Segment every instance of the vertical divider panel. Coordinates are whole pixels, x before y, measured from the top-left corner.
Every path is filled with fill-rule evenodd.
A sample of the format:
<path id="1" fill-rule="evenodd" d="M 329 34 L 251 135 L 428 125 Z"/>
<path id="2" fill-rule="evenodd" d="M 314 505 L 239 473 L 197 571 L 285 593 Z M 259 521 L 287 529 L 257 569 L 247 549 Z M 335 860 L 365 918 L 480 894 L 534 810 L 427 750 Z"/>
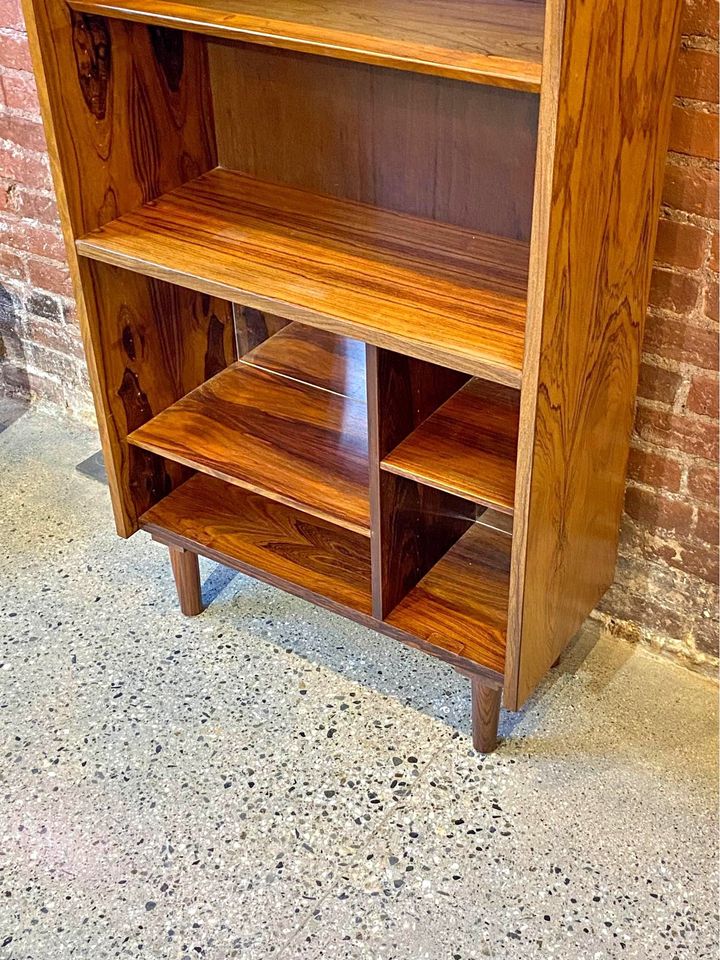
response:
<path id="1" fill-rule="evenodd" d="M 375 347 L 367 346 L 367 365 L 373 614 L 378 619 L 384 619 L 402 599 L 466 531 L 476 518 L 476 507 L 473 503 L 380 470 L 381 460 L 469 379 L 468 375 Z"/>
<path id="2" fill-rule="evenodd" d="M 137 530 L 140 513 L 178 481 L 174 470 L 150 465 L 129 452 L 126 440 L 129 422 L 137 426 L 202 382 L 206 355 L 229 362 L 234 354 L 230 305 L 188 292 L 171 293 L 167 286 L 141 276 L 86 263 L 78 258 L 73 244 L 78 237 L 212 168 L 217 161 L 205 41 L 201 36 L 72 12 L 62 0 L 23 0 L 53 172 L 118 532 L 127 537 Z"/>

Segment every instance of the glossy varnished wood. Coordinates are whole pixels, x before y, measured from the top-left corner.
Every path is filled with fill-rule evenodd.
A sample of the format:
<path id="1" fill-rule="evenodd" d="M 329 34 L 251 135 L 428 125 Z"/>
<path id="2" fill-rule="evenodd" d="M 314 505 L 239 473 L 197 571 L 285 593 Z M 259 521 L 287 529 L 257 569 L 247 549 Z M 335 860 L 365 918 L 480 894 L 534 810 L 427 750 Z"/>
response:
<path id="1" fill-rule="evenodd" d="M 384 619 L 407 593 L 430 569 L 467 529 L 476 514 L 471 505 L 441 492 L 381 471 L 381 459 L 421 423 L 468 379 L 466 375 L 392 352 L 367 347 L 370 492 L 372 543 L 373 609 L 377 619 Z"/>
<path id="2" fill-rule="evenodd" d="M 206 369 L 205 355 L 234 357 L 224 333 L 229 308 L 194 294 L 171 293 L 156 282 L 77 262 L 74 239 L 214 166 L 216 157 L 211 98 L 203 38 L 75 13 L 61 0 L 23 0 L 54 180 L 102 443 L 118 533 L 129 537 L 155 493 L 165 494 L 182 476 L 127 450 L 127 430 L 199 384 Z"/>
<path id="3" fill-rule="evenodd" d="M 142 527 L 154 536 L 167 542 L 174 536 L 194 544 L 201 550 L 211 550 L 233 561 L 236 567 L 252 575 L 262 574 L 268 581 L 282 587 L 292 584 L 298 593 L 311 599 L 321 596 L 364 613 L 371 613 L 369 545 L 367 538 L 211 477 L 197 474 L 150 510 L 142 517 Z"/>
<path id="4" fill-rule="evenodd" d="M 133 432 L 128 440 L 136 446 L 369 536 L 369 509 L 366 411 L 363 403 L 280 376 L 239 361 Z"/>
<path id="5" fill-rule="evenodd" d="M 160 543 L 180 547 L 241 571 L 354 620 L 446 662 L 467 676 L 482 678 L 484 682 L 500 687 L 503 674 L 481 662 L 468 659 L 449 646 L 437 646 L 392 624 L 376 619 L 366 612 L 369 603 L 368 580 L 368 539 L 351 532 L 308 516 L 282 513 L 272 520 L 274 510 L 287 511 L 286 507 L 258 497 L 249 528 L 245 529 L 242 517 L 233 512 L 233 497 L 257 497 L 241 490 L 235 493 L 220 481 L 197 474 L 189 483 L 176 489 L 168 498 L 151 509 L 143 519 L 147 531 Z M 194 522 L 194 516 L 202 517 L 207 483 L 221 484 L 219 501 L 216 493 L 210 492 L 208 498 L 213 505 L 206 521 Z M 267 524 L 274 526 L 280 542 L 267 540 Z M 254 521 L 262 515 L 260 527 Z"/>
<path id="6" fill-rule="evenodd" d="M 189 475 L 186 468 L 127 443 L 128 435 L 180 399 L 189 391 L 224 369 L 234 358 L 233 330 L 231 305 L 224 301 L 92 261 L 82 261 L 80 267 L 84 293 L 93 302 L 93 322 L 88 332 L 93 346 L 113 439 L 111 468 L 116 471 L 117 495 L 127 521 L 135 528 L 142 513 Z"/>
<path id="7" fill-rule="evenodd" d="M 512 709 L 524 702 L 613 580 L 644 322 L 652 264 L 672 99 L 673 65 L 679 40 L 680 0 L 645 0 L 641 5 L 615 0 L 600 4 L 552 0 L 548 23 L 555 61 L 547 63 L 548 86 L 543 93 L 538 189 L 521 420 L 506 701 Z"/>
<path id="8" fill-rule="evenodd" d="M 76 246 L 82 255 L 237 301 L 324 328 L 514 386 L 520 384 L 526 303 L 527 247 L 524 243 L 481 236 L 461 229 L 267 183 L 225 170 L 217 169 L 85 236 Z"/>
<path id="9" fill-rule="evenodd" d="M 362 342 L 354 340 L 303 324 L 291 323 L 260 344 L 243 358 L 244 362 L 358 401 L 364 401 L 366 394 L 365 346 Z"/>
<path id="10" fill-rule="evenodd" d="M 317 0 L 118 0 L 70 0 L 75 10 L 164 26 L 170 26 L 248 42 L 483 83 L 535 91 L 540 87 L 544 4 L 536 0 L 445 0 L 441 4 L 426 0 L 336 0 L 330 3 Z"/>
<path id="11" fill-rule="evenodd" d="M 458 391 L 382 460 L 384 470 L 472 500 L 476 503 L 508 513 L 513 511 L 519 410 L 519 394 L 512 389 L 474 379 Z"/>
<path id="12" fill-rule="evenodd" d="M 501 690 L 486 683 L 475 677 L 472 681 L 472 723 L 473 745 L 478 752 L 487 753 L 491 752 L 497 747 L 498 726 L 501 701 Z"/>
<path id="13" fill-rule="evenodd" d="M 500 673 L 504 671 L 508 602 L 511 539 L 503 533 L 475 523 L 404 599 L 395 608 L 386 619 L 388 623 L 423 639 L 431 645 L 457 654 Z"/>
<path id="14" fill-rule="evenodd" d="M 218 165 L 264 180 L 459 226 L 476 232 L 527 241 L 530 237 L 539 99 L 536 95 L 465 83 L 280 50 L 209 41 L 208 52 L 217 134 Z"/>
<path id="15" fill-rule="evenodd" d="M 185 548 L 169 545 L 169 556 L 181 610 L 185 616 L 197 616 L 203 611 L 203 606 L 198 558 L 197 554 Z"/>

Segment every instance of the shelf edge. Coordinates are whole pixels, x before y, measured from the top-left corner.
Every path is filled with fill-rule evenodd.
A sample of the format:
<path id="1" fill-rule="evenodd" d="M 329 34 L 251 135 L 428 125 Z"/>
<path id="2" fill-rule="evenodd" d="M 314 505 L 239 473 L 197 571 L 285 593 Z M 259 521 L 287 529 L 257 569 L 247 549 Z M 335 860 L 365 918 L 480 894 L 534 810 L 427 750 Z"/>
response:
<path id="1" fill-rule="evenodd" d="M 76 12 L 189 31 L 205 35 L 258 45 L 345 60 L 483 85 L 539 94 L 541 89 L 542 63 L 481 54 L 471 55 L 474 61 L 473 65 L 441 60 L 417 59 L 410 53 L 392 53 L 334 41 L 329 37 L 325 40 L 289 36 L 282 34 L 203 19 L 193 19 L 187 16 L 144 11 L 120 4 L 109 5 L 93 3 L 89 0 L 69 0 L 68 6 Z"/>
<path id="2" fill-rule="evenodd" d="M 76 250 L 80 256 L 189 289 L 219 297 L 241 305 L 280 314 L 287 319 L 314 326 L 382 348 L 390 349 L 433 363 L 442 365 L 516 389 L 522 387 L 522 369 L 498 364 L 480 357 L 466 355 L 435 344 L 427 344 L 393 334 L 388 334 L 358 322 L 343 320 L 335 316 L 262 295 L 220 282 L 189 275 L 139 258 L 116 253 L 96 244 L 88 236 L 75 240 Z"/>

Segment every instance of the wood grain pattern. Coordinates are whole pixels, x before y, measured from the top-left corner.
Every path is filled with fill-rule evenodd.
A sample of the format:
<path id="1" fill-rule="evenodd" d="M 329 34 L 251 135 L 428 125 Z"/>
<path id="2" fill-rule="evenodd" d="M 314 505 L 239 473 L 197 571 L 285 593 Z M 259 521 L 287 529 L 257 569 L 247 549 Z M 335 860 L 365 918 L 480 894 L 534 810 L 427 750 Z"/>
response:
<path id="1" fill-rule="evenodd" d="M 428 0 L 385 0 L 367 3 L 360 0 L 336 0 L 333 4 L 316 0 L 217 0 L 210 2 L 189 2 L 181 0 L 70 0 L 75 10 L 166 26 L 173 26 L 231 39 L 449 77 L 475 82 L 538 91 L 540 83 L 544 5 L 536 0 L 447 0 L 439 4 Z"/>
<path id="2" fill-rule="evenodd" d="M 24 0 L 25 14 L 59 208 L 96 410 L 117 529 L 125 537 L 136 531 L 139 513 L 147 507 L 147 476 L 154 470 L 162 481 L 151 488 L 165 492 L 180 477 L 128 452 L 123 425 L 131 401 L 135 418 L 143 408 L 150 415 L 196 385 L 206 352 L 217 354 L 219 327 L 224 325 L 224 309 L 196 295 L 182 297 L 183 314 L 159 319 L 146 347 L 136 333 L 153 330 L 153 309 L 169 300 L 154 282 L 137 279 L 77 262 L 73 241 L 79 236 L 213 166 L 216 161 L 211 102 L 204 43 L 201 37 L 180 35 L 165 43 L 166 32 L 72 12 L 62 0 Z M 130 361 L 122 332 L 131 327 L 136 356 Z M 132 381 L 137 389 L 136 402 L 127 387 Z M 111 289 L 116 277 L 120 289 Z"/>
<path id="3" fill-rule="evenodd" d="M 261 574 L 278 586 L 294 585 L 301 596 L 311 599 L 321 596 L 364 613 L 370 613 L 370 573 L 369 544 L 367 538 L 216 479 L 198 473 L 146 513 L 142 519 L 142 528 L 162 540 L 175 535 L 195 544 L 202 550 L 211 549 L 234 561 L 233 565 L 251 575 Z"/>
<path id="4" fill-rule="evenodd" d="M 463 654 L 464 645 L 425 629 L 416 635 L 394 624 L 378 621 L 369 615 L 369 541 L 365 538 L 306 515 L 300 515 L 281 505 L 198 474 L 149 511 L 143 519 L 144 528 L 158 541 L 191 550 L 344 615 L 406 644 L 443 660 L 470 677 L 482 677 L 485 682 L 497 686 L 503 681 L 497 666 L 503 659 L 489 638 L 469 644 L 468 651 L 476 659 L 467 659 Z M 235 497 L 242 497 L 245 505 L 251 500 L 254 505 L 246 509 L 235 504 Z M 477 658 L 479 650 L 486 650 L 489 663 Z M 479 559 L 487 552 L 481 545 Z M 431 643 L 424 637 L 427 632 L 433 638 Z M 450 578 L 454 575 L 450 566 L 447 571 Z"/>
<path id="5" fill-rule="evenodd" d="M 508 601 L 511 540 L 507 535 L 474 523 L 464 535 L 387 617 L 388 623 L 423 639 L 434 647 L 445 649 L 500 673 L 504 671 Z"/>
<path id="6" fill-rule="evenodd" d="M 204 610 L 203 606 L 198 559 L 197 554 L 184 548 L 169 545 L 169 555 L 181 610 L 184 615 L 189 617 L 198 615 Z"/>
<path id="7" fill-rule="evenodd" d="M 230 303 L 98 263 L 85 261 L 80 264 L 83 291 L 93 306 L 93 321 L 87 333 L 96 361 L 112 444 L 112 460 L 106 460 L 114 474 L 117 500 L 133 531 L 137 526 L 139 516 L 188 476 L 187 470 L 128 443 L 128 435 L 231 363 L 234 357 L 232 314 Z"/>
<path id="8" fill-rule="evenodd" d="M 530 234 L 539 101 L 538 96 L 284 51 L 209 41 L 208 50 L 217 132 L 218 164 L 262 180 L 289 185 L 314 193 L 371 204 L 385 209 L 459 226 L 481 233 L 529 242 Z"/>
<path id="9" fill-rule="evenodd" d="M 470 500 L 509 514 L 513 511 L 519 411 L 519 395 L 515 390 L 479 380 L 473 380 L 459 390 L 382 460 L 382 469 Z"/>
<path id="10" fill-rule="evenodd" d="M 365 404 L 270 373 L 239 361 L 133 432 L 128 440 L 141 448 L 369 536 L 369 512 L 367 430 Z"/>
<path id="11" fill-rule="evenodd" d="M 79 239 L 76 246 L 83 255 L 218 296 L 222 296 L 381 346 L 396 346 L 406 353 L 515 386 L 520 383 L 525 314 L 527 247 L 522 243 L 476 235 L 464 230 L 257 181 L 234 172 L 217 169 Z"/>
<path id="12" fill-rule="evenodd" d="M 614 572 L 640 351 L 653 255 L 673 87 L 673 64 L 679 38 L 679 0 L 649 0 L 640 5 L 611 0 L 595 4 L 555 0 L 548 18 L 555 32 L 565 19 L 560 63 L 547 69 L 557 88 L 548 90 L 548 108 L 540 111 L 557 135 L 541 130 L 540 141 L 553 151 L 538 164 L 542 172 L 533 264 L 539 275 L 531 280 L 529 327 L 516 509 L 516 554 L 514 558 L 506 702 L 513 709 L 522 704 L 611 583 Z"/>
<path id="13" fill-rule="evenodd" d="M 485 683 L 475 677 L 472 681 L 472 722 L 473 744 L 475 750 L 484 753 L 491 753 L 497 746 L 498 726 L 501 702 L 501 691 Z"/>
<path id="14" fill-rule="evenodd" d="M 366 397 L 366 378 L 365 345 L 359 341 L 336 335 L 320 329 L 297 323 L 291 323 L 259 345 L 243 358 L 244 362 L 313 386 L 359 401 L 364 402 Z"/>
<path id="15" fill-rule="evenodd" d="M 467 375 L 398 354 L 367 346 L 370 496 L 372 541 L 373 613 L 379 619 L 384 619 L 404 597 L 469 527 L 475 512 L 471 505 L 440 492 L 382 472 L 380 466 L 382 457 L 426 418 L 467 379 Z"/>

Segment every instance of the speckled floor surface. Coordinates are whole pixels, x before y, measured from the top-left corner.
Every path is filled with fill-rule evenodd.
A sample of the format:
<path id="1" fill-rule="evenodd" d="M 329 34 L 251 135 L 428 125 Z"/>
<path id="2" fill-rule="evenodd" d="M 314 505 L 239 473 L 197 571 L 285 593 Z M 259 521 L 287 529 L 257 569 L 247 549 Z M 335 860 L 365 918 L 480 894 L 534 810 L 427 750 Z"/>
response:
<path id="1" fill-rule="evenodd" d="M 0 952 L 1 960 L 241 958 L 411 960 L 632 958 L 636 960 L 717 958 L 717 693 L 712 683 L 586 629 L 525 711 L 502 717 L 503 745 L 486 760 L 470 750 L 468 683 L 438 662 L 262 585 L 207 563 L 203 569 L 210 609 L 193 621 L 179 614 L 164 551 L 141 535 L 126 543 L 114 536 L 106 487 L 73 469 L 96 450 L 96 439 L 82 427 L 29 412 L 0 433 Z"/>

